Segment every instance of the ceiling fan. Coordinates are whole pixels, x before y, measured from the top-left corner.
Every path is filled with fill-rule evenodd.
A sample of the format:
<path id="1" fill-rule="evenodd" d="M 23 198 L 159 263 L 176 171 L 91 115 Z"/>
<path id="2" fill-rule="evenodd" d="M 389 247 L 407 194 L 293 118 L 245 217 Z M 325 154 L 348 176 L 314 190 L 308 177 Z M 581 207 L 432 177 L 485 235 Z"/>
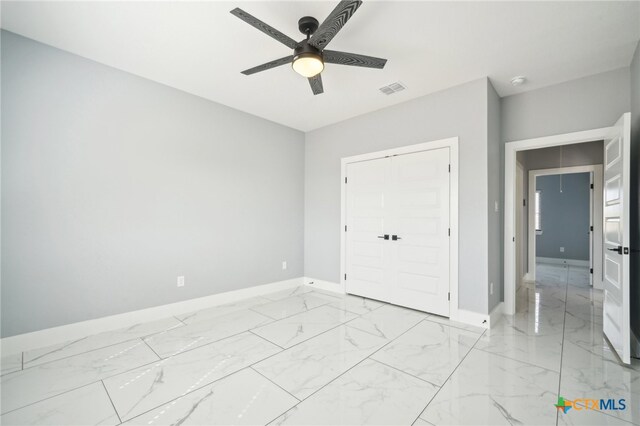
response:
<path id="1" fill-rule="evenodd" d="M 324 70 L 324 63 L 330 63 L 353 66 L 382 69 L 388 60 L 379 58 L 339 51 L 325 50 L 326 47 L 356 11 L 363 2 L 360 0 L 342 0 L 321 25 L 315 18 L 308 16 L 302 17 L 298 22 L 298 27 L 301 32 L 306 35 L 306 39 L 298 42 L 239 8 L 233 9 L 230 13 L 280 42 L 293 50 L 293 54 L 243 71 L 246 76 L 290 63 L 295 71 L 303 76 L 307 77 L 314 95 L 323 94 L 323 86 L 320 73 Z"/>

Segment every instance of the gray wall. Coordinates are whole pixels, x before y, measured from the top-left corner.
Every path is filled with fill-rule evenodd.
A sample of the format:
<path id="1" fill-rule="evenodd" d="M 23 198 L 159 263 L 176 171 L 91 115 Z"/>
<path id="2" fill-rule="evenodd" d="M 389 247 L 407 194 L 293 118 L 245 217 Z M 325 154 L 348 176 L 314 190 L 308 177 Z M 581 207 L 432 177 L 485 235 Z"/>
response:
<path id="1" fill-rule="evenodd" d="M 632 184 L 631 205 L 631 247 L 635 249 L 640 250 L 640 41 L 636 48 L 632 63 L 630 68 L 631 118 L 631 131 L 632 135 L 631 154 L 631 180 Z M 630 293 L 631 301 L 631 316 L 632 328 L 636 336 L 640 339 L 640 252 L 632 252 L 631 259 Z"/>
<path id="2" fill-rule="evenodd" d="M 341 200 L 340 159 L 345 157 L 456 136 L 459 137 L 460 180 L 459 261 L 459 308 L 486 314 L 488 308 L 487 291 L 488 262 L 487 171 L 487 79 L 483 78 L 469 83 L 354 118 L 307 133 L 305 159 L 305 276 L 333 282 L 340 282 L 340 218 Z"/>
<path id="3" fill-rule="evenodd" d="M 488 277 L 489 283 L 493 283 L 493 294 L 491 294 L 491 285 L 488 290 L 488 309 L 489 313 L 503 298 L 503 241 L 504 229 L 503 225 L 504 185 L 504 146 L 501 142 L 500 133 L 500 98 L 489 81 L 487 98 L 488 106 L 488 151 L 487 155 L 488 167 L 488 250 Z M 496 201 L 499 205 L 496 213 L 495 206 Z"/>
<path id="4" fill-rule="evenodd" d="M 523 152 L 524 165 L 527 170 L 534 170 L 565 167 L 570 167 L 597 164 L 603 164 L 603 151 L 604 153 L 603 141 L 596 141 L 584 143 L 567 145 L 560 147 L 553 147 L 524 151 Z"/>
<path id="5" fill-rule="evenodd" d="M 536 236 L 536 257 L 580 260 L 589 261 L 590 194 L 590 173 L 576 173 L 574 174 L 552 175 L 540 176 L 536 178 L 536 190 L 540 190 L 542 234 Z M 560 247 L 564 247 L 564 253 L 560 252 Z M 559 189 L 562 184 L 562 191 Z"/>
<path id="6" fill-rule="evenodd" d="M 505 142 L 611 126 L 619 119 L 622 114 L 629 111 L 630 104 L 629 67 L 594 75 L 532 91 L 506 97 L 501 99 L 501 138 Z"/>
<path id="7" fill-rule="evenodd" d="M 271 282 L 303 276 L 304 137 L 302 133 L 3 31 L 2 49 L 2 337 Z M 186 276 L 186 287 L 176 288 L 176 276 Z M 281 270 L 281 260 L 288 260 L 289 270 Z"/>

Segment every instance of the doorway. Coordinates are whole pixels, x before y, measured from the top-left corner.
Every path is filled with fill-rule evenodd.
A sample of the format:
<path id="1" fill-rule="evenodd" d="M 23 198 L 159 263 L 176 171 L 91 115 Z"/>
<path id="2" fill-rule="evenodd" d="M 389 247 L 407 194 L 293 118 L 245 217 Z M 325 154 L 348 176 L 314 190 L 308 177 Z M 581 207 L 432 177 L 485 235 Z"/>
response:
<path id="1" fill-rule="evenodd" d="M 521 151 L 534 150 L 539 148 L 558 147 L 596 141 L 604 141 L 603 182 L 603 239 L 603 280 L 604 298 L 602 304 L 602 328 L 604 335 L 623 363 L 630 364 L 631 345 L 629 281 L 629 230 L 630 214 L 628 196 L 630 189 L 630 113 L 625 113 L 613 126 L 604 128 L 513 142 L 505 144 L 505 240 L 504 263 L 504 312 L 508 315 L 514 315 L 516 311 L 516 266 L 515 223 L 516 205 L 515 201 L 516 163 L 517 154 Z"/>
<path id="2" fill-rule="evenodd" d="M 538 264 L 551 264 L 581 267 L 586 271 L 588 284 L 595 289 L 602 289 L 603 278 L 602 261 L 602 216 L 603 212 L 602 193 L 603 176 L 601 163 L 584 166 L 530 170 L 528 182 L 529 218 L 527 229 L 528 241 L 528 264 L 534 266 L 530 271 L 530 281 L 536 281 Z"/>

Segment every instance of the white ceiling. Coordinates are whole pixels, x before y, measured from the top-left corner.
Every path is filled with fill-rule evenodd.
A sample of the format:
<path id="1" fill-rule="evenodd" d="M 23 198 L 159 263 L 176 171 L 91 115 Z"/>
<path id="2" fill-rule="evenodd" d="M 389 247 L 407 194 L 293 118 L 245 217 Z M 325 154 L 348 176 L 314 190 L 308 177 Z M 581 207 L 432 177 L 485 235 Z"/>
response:
<path id="1" fill-rule="evenodd" d="M 290 54 L 288 48 L 230 14 L 230 10 L 238 6 L 295 39 L 303 39 L 297 28 L 297 20 L 304 15 L 315 16 L 321 23 L 338 2 L 334 1 L 188 2 L 38 2 L 32 1 L 2 2 L 2 28 L 85 57 L 300 130 L 307 131 L 489 75 L 499 94 L 504 96 L 629 65 L 640 34 L 640 2 L 432 2 L 366 1 L 331 43 L 329 49 L 389 58 L 384 71 L 328 64 L 322 75 L 325 93 L 314 97 L 307 82 L 287 65 L 250 76 L 240 74 L 241 70 Z M 388 96 L 377 89 L 395 81 L 404 81 L 409 90 Z M 527 75 L 529 83 L 516 89 L 508 81 L 516 75 Z"/>

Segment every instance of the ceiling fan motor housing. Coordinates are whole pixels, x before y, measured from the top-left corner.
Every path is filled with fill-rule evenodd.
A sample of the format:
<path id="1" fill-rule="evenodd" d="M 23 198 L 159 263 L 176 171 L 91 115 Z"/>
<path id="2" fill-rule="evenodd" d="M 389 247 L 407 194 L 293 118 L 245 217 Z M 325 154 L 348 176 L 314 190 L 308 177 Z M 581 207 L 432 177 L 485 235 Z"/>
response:
<path id="1" fill-rule="evenodd" d="M 294 50 L 294 55 L 293 62 L 298 58 L 308 56 L 316 56 L 322 58 L 322 52 L 318 49 L 307 42 L 307 40 L 303 40 L 298 44 Z"/>
<path id="2" fill-rule="evenodd" d="M 298 24 L 300 32 L 306 35 L 312 35 L 317 29 L 320 23 L 315 18 L 308 16 L 300 18 Z"/>

